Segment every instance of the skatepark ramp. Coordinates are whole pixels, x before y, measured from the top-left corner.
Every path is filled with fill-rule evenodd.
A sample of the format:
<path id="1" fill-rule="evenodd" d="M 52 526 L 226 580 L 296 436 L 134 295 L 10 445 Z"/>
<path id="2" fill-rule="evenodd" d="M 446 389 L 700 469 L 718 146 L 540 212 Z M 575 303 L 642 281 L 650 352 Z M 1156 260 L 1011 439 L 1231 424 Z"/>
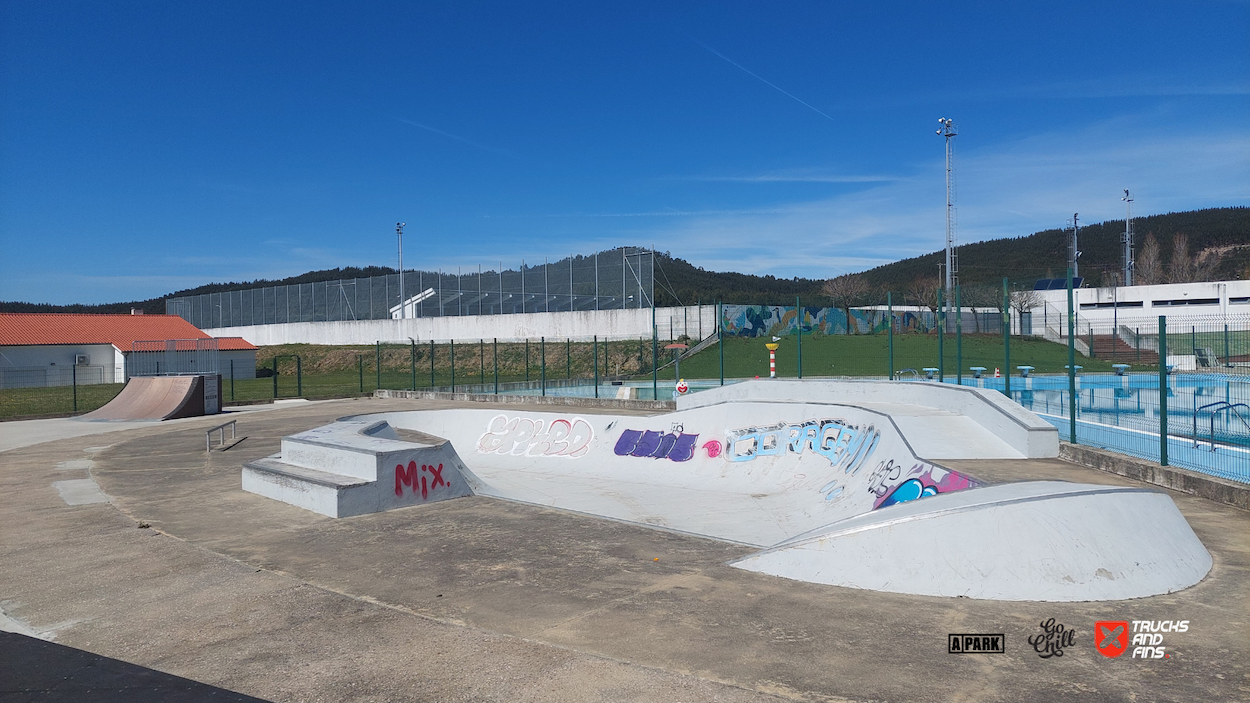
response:
<path id="1" fill-rule="evenodd" d="M 927 449 L 912 442 L 951 431 L 949 418 L 938 432 L 924 427 L 926 413 L 910 411 L 891 388 L 862 387 L 847 395 L 811 386 L 823 400 L 768 399 L 770 391 L 750 392 L 750 383 L 744 396 L 648 417 L 534 411 L 530 409 L 459 409 L 395 412 L 348 418 L 283 439 L 283 452 L 243 467 L 243 488 L 328 515 L 346 516 L 468 495 L 502 498 L 742 544 L 761 549 L 733 563 L 740 568 L 817 583 L 917 594 L 1015 600 L 1063 601 L 1130 598 L 1175 591 L 1199 582 L 1211 568 L 1212 560 L 1168 496 L 1156 491 L 1052 482 L 1026 482 L 991 486 L 925 457 Z M 1022 410 L 1017 434 L 994 446 L 976 438 L 961 451 L 1045 452 L 1045 434 L 1029 431 L 1041 421 Z M 929 399 L 936 407 L 984 406 L 985 398 L 963 395 Z M 894 413 L 918 427 L 909 434 L 901 430 Z M 936 386 L 916 392 L 942 393 Z"/>
<path id="2" fill-rule="evenodd" d="M 151 376 L 132 377 L 118 395 L 107 404 L 92 412 L 82 415 L 79 419 L 96 421 L 129 420 L 151 420 L 156 421 L 220 413 L 221 375 L 205 375 Z"/>

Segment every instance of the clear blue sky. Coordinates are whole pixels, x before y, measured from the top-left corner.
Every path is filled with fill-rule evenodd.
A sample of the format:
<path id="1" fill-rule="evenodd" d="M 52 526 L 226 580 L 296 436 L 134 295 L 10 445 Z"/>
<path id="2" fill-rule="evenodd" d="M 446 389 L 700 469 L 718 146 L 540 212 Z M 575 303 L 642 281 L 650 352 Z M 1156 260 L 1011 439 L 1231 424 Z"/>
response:
<path id="1" fill-rule="evenodd" d="M 395 265 L 394 222 L 407 221 L 405 265 L 431 269 L 533 261 L 627 244 L 657 247 L 710 269 L 824 278 L 941 248 L 944 236 L 941 116 L 956 119 L 960 241 L 1017 236 L 1060 225 L 1076 211 L 1088 222 L 1123 217 L 1122 188 L 1133 189 L 1138 214 L 1250 203 L 1250 5 L 1245 1 L 980 3 L 556 3 L 78 2 L 7 0 L 0 2 L 0 299 L 58 303 L 138 300 L 213 281 L 274 278 L 337 265 Z"/>

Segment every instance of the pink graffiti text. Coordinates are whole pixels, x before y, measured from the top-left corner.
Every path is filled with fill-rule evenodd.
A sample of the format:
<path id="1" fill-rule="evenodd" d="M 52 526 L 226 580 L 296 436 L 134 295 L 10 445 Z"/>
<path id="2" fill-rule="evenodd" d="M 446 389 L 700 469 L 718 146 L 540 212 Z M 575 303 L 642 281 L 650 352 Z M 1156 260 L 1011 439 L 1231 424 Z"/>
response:
<path id="1" fill-rule="evenodd" d="M 430 492 L 439 488 L 440 486 L 450 488 L 450 484 L 442 476 L 444 467 L 441 463 L 436 467 L 432 465 L 419 465 L 414 461 L 409 461 L 406 467 L 402 464 L 397 464 L 395 468 L 395 478 L 394 491 L 396 496 L 403 496 L 403 486 L 407 485 L 414 494 L 419 490 L 423 499 L 427 499 Z"/>

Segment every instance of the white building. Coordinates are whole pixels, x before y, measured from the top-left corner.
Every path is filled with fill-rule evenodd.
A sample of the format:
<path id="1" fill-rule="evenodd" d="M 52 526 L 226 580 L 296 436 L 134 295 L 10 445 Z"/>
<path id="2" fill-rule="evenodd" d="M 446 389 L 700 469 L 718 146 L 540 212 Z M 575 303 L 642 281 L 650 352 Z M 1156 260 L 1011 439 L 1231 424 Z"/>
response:
<path id="1" fill-rule="evenodd" d="M 38 387 L 77 384 L 123 383 L 127 378 L 127 358 L 136 342 L 153 341 L 211 339 L 208 335 L 179 317 L 171 315 L 114 314 L 0 313 L 0 388 Z M 226 375 L 233 361 L 234 378 L 254 378 L 257 347 L 238 337 L 225 337 L 216 339 L 218 371 Z"/>

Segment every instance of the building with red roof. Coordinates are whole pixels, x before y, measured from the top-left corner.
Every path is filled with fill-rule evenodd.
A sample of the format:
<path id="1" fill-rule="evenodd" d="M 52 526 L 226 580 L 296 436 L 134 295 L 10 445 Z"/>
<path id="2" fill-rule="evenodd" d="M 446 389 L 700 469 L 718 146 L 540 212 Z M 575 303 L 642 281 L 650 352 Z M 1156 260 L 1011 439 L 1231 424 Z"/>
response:
<path id="1" fill-rule="evenodd" d="M 152 349 L 152 342 L 167 342 L 159 346 L 190 362 L 196 348 L 215 348 L 215 369 L 205 368 L 200 371 L 226 373 L 233 367 L 234 378 L 254 378 L 257 347 L 238 337 L 213 338 L 177 315 L 29 313 L 0 313 L 0 388 L 31 387 L 77 384 L 120 383 L 128 377 L 127 361 L 135 348 Z M 207 343 L 191 340 L 216 340 Z M 169 368 L 173 372 L 183 369 Z"/>

